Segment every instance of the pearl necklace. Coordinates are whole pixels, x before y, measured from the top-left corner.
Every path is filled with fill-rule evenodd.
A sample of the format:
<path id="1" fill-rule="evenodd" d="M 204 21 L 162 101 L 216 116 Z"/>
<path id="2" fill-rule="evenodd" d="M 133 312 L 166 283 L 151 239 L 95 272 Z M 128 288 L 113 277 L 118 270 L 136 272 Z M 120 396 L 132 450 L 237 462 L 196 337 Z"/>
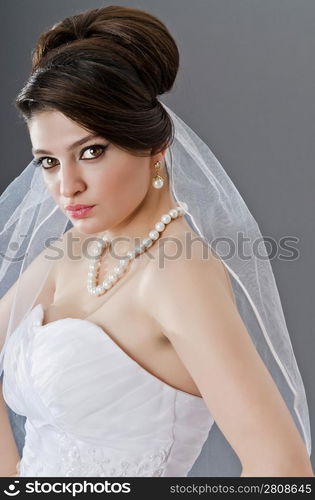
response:
<path id="1" fill-rule="evenodd" d="M 149 237 L 142 240 L 139 246 L 130 251 L 120 260 L 118 265 L 115 266 L 113 271 L 108 274 L 101 284 L 98 283 L 98 277 L 100 266 L 100 260 L 103 253 L 104 249 L 108 247 L 111 243 L 108 237 L 105 235 L 97 242 L 92 251 L 93 253 L 93 260 L 89 267 L 87 282 L 87 289 L 89 294 L 98 296 L 102 295 L 114 285 L 123 274 L 132 260 L 142 253 L 146 251 L 160 235 L 165 229 L 166 225 L 179 216 L 182 216 L 188 209 L 187 204 L 181 201 L 180 204 L 175 208 L 170 209 L 166 214 L 162 215 L 159 221 L 155 223 L 154 228 L 149 233 Z"/>

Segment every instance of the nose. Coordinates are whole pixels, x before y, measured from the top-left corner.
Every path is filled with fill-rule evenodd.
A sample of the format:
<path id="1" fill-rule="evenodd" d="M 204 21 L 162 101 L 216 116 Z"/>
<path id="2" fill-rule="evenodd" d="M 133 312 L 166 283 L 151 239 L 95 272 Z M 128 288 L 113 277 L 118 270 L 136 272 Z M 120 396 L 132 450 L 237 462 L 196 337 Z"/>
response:
<path id="1" fill-rule="evenodd" d="M 77 193 L 85 190 L 85 183 L 80 172 L 78 167 L 74 164 L 69 163 L 67 164 L 63 164 L 59 170 L 60 180 L 59 178 L 60 186 L 60 195 L 66 198 L 71 198 Z"/>

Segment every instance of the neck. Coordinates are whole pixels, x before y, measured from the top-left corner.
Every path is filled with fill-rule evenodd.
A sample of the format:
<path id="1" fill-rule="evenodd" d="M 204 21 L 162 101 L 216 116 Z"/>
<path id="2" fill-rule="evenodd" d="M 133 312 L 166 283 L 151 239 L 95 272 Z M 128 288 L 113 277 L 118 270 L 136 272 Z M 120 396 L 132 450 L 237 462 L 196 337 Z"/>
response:
<path id="1" fill-rule="evenodd" d="M 170 192 L 167 178 L 164 175 L 164 186 L 160 189 L 156 189 L 151 185 L 145 197 L 135 210 L 128 215 L 128 217 L 114 227 L 97 235 L 99 236 L 106 235 L 114 243 L 114 252 L 122 255 L 131 250 L 140 243 L 142 239 L 148 237 L 149 232 L 154 228 L 155 223 L 159 221 L 161 216 L 165 214 L 172 208 L 176 207 L 177 204 Z"/>

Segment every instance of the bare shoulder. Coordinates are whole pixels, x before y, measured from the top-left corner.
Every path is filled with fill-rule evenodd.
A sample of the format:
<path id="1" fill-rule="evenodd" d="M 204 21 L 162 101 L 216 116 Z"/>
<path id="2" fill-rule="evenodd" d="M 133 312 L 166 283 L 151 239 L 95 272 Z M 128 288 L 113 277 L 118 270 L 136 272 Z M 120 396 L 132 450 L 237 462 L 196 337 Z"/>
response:
<path id="1" fill-rule="evenodd" d="M 55 294 L 58 276 L 62 273 L 69 257 L 69 241 L 76 237 L 76 233 L 72 228 L 59 237 L 53 240 L 48 247 L 44 249 L 38 257 L 37 261 L 34 261 L 35 268 L 33 272 L 36 271 L 37 266 L 40 266 L 42 259 L 49 259 L 51 262 L 50 269 L 45 282 L 36 300 L 36 304 L 41 303 L 47 308 L 52 303 Z"/>
<path id="2" fill-rule="evenodd" d="M 231 282 L 226 266 L 213 250 L 202 238 L 192 231 L 184 229 L 169 237 L 161 238 L 155 248 L 151 251 L 152 261 L 141 283 L 142 297 L 149 311 L 153 303 L 161 302 L 161 294 L 170 296 L 173 301 L 180 297 L 191 305 L 197 289 L 200 294 L 205 293 L 209 294 L 212 289 L 213 293 L 219 285 L 228 300 L 235 304 L 235 299 Z"/>
<path id="3" fill-rule="evenodd" d="M 46 307 L 50 305 L 54 298 L 56 287 L 57 274 L 62 272 L 62 266 L 67 258 L 69 252 L 67 247 L 72 238 L 79 237 L 79 233 L 72 228 L 55 240 L 50 242 L 32 261 L 22 273 L 19 280 L 15 281 L 12 285 L 0 299 L 0 330 L 5 331 L 7 327 L 11 308 L 18 286 L 23 290 L 34 289 L 34 282 L 42 285 L 35 301 L 34 306 L 40 303 Z M 43 284 L 43 277 L 45 280 Z"/>
<path id="4" fill-rule="evenodd" d="M 16 295 L 18 285 L 20 290 L 25 290 L 34 289 L 34 283 L 42 286 L 40 291 L 36 299 L 35 305 L 39 303 L 49 304 L 53 298 L 55 289 L 55 280 L 56 268 L 57 266 L 54 260 L 54 256 L 56 251 L 61 249 L 63 245 L 63 240 L 62 238 L 53 242 L 53 247 L 47 246 L 37 255 L 21 274 L 18 278 L 1 298 L 0 303 L 0 329 L 5 330 L 6 329 L 12 304 Z M 44 285 L 43 283 L 43 279 L 45 279 Z"/>

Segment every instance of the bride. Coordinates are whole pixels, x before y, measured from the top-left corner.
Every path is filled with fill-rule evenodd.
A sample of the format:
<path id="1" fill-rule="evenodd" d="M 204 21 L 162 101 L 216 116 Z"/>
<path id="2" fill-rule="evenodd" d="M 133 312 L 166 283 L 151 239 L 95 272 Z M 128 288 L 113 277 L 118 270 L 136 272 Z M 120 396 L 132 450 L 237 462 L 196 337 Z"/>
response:
<path id="1" fill-rule="evenodd" d="M 179 118 L 156 97 L 172 89 L 180 61 L 176 44 L 165 26 L 151 14 L 137 9 L 111 6 L 90 10 L 63 20 L 41 35 L 34 51 L 32 74 L 15 101 L 28 127 L 34 158 L 18 179 L 22 190 L 13 182 L 1 197 L 1 254 L 12 249 L 14 223 L 27 236 L 28 250 L 20 261 L 20 278 L 13 277 L 14 259 L 4 258 L 0 272 L 2 295 L 0 302 L 3 369 L 0 427 L 0 476 L 186 476 L 199 456 L 214 422 L 223 434 L 217 445 L 219 455 L 225 438 L 239 457 L 243 476 L 312 476 L 308 414 L 303 386 L 289 340 L 269 261 L 259 263 L 252 251 L 250 264 L 243 265 L 237 255 L 228 266 L 209 243 L 211 235 L 234 237 L 238 229 L 259 237 L 260 233 L 239 194 L 206 146 Z M 24 450 L 20 456 L 6 409 L 26 417 Z M 6 209 L 14 199 L 16 210 L 10 218 Z M 300 405 L 284 397 L 288 387 Z M 275 353 L 279 336 L 286 348 Z M 282 379 L 272 370 L 272 366 L 282 369 Z"/>

